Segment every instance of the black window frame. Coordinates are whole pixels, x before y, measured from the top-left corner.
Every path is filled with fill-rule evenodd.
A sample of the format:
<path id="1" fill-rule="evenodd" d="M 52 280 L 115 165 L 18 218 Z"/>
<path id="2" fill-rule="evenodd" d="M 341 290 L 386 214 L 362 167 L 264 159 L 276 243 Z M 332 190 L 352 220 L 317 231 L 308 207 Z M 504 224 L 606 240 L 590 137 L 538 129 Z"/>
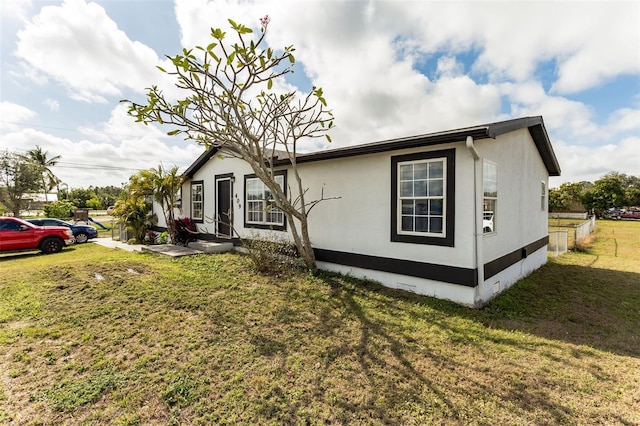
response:
<path id="1" fill-rule="evenodd" d="M 287 219 L 285 214 L 283 211 L 283 225 L 270 224 L 264 223 L 264 224 L 248 222 L 247 219 L 247 208 L 248 204 L 247 195 L 247 181 L 250 179 L 259 179 L 256 174 L 248 174 L 244 176 L 243 189 L 244 195 L 243 220 L 244 228 L 261 229 L 280 231 L 287 231 Z M 273 171 L 274 176 L 283 176 L 283 190 L 286 196 L 287 194 L 287 170 Z"/>
<path id="2" fill-rule="evenodd" d="M 190 186 L 190 216 L 191 220 L 195 223 L 204 223 L 204 217 L 205 195 L 205 188 L 203 179 L 196 181 L 191 181 Z M 194 218 L 193 199 L 193 187 L 196 185 L 200 185 L 202 189 L 202 198 L 201 202 L 202 206 L 201 211 L 203 216 L 199 218 Z"/>
<path id="3" fill-rule="evenodd" d="M 398 242 L 453 247 L 455 240 L 455 156 L 456 150 L 454 148 L 445 150 L 428 151 L 396 156 L 391 156 L 391 218 L 390 227 L 391 235 L 390 237 L 392 242 Z M 445 202 L 444 212 L 445 222 L 445 231 L 444 236 L 433 236 L 409 235 L 398 232 L 399 224 L 398 217 L 399 203 L 401 203 L 398 192 L 398 166 L 400 163 L 424 160 L 432 160 L 438 158 L 443 158 L 446 165 L 445 185 L 446 185 L 444 198 Z"/>
<path id="4" fill-rule="evenodd" d="M 483 235 L 491 235 L 497 233 L 497 220 L 498 214 L 497 210 L 499 197 L 498 188 L 498 164 L 492 161 L 483 158 L 483 201 L 483 221 L 484 223 L 485 213 L 490 210 L 485 210 L 488 204 L 493 204 L 492 217 L 492 230 L 488 231 L 487 232 L 483 222 Z M 495 173 L 495 176 L 487 176 L 487 168 L 492 168 Z M 496 189 L 493 191 L 488 191 L 488 189 Z M 491 183 L 495 183 L 495 188 L 491 184 Z M 496 179 L 489 179 L 493 177 Z"/>

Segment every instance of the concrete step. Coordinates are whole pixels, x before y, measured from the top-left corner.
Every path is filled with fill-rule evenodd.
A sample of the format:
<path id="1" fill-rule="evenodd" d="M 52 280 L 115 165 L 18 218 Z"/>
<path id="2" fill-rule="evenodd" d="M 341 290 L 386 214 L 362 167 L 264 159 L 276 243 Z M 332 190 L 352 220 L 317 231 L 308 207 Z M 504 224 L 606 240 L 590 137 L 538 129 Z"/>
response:
<path id="1" fill-rule="evenodd" d="M 161 244 L 155 245 L 142 246 L 142 252 L 151 252 L 158 253 L 173 257 L 178 257 L 199 254 L 203 254 L 204 252 L 195 248 L 191 247 L 187 247 L 179 246 L 171 244 Z"/>
<path id="2" fill-rule="evenodd" d="M 220 253 L 227 252 L 233 250 L 233 243 L 229 242 L 222 242 L 224 243 L 208 241 L 200 240 L 196 240 L 198 241 L 188 243 L 188 247 L 190 248 L 201 251 L 205 253 Z"/>

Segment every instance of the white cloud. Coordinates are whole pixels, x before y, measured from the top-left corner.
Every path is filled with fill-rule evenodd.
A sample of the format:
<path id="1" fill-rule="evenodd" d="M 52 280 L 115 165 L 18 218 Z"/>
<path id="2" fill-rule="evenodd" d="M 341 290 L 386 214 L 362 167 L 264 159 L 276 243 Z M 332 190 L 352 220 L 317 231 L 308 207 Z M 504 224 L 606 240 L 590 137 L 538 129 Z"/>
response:
<path id="1" fill-rule="evenodd" d="M 617 169 L 615 160 L 627 165 L 629 159 L 637 161 L 637 139 L 640 123 L 639 104 L 623 106 L 606 118 L 598 116 L 595 107 L 570 99 L 570 94 L 601 85 L 618 75 L 640 72 L 640 40 L 636 35 L 640 2 L 431 2 L 377 1 L 361 2 L 291 1 L 175 0 L 174 9 L 181 32 L 181 41 L 186 48 L 210 43 L 210 27 L 221 27 L 232 35 L 226 19 L 230 18 L 258 29 L 260 16 L 271 15 L 268 40 L 272 48 L 294 44 L 296 58 L 313 84 L 324 87 L 326 99 L 335 114 L 334 147 L 435 131 L 528 115 L 543 115 L 565 175 L 568 179 L 600 173 L 584 167 Z M 120 96 L 142 97 L 142 89 L 158 82 L 170 99 L 180 95 L 154 67 L 168 60 L 158 58 L 152 49 L 127 37 L 99 4 L 76 0 L 65 0 L 59 5 L 46 5 L 19 33 L 16 54 L 22 61 L 22 73 L 14 76 L 44 84 L 61 84 L 75 100 L 104 103 Z M 55 142 L 72 153 L 82 148 L 99 157 L 89 162 L 112 158 L 116 165 L 147 156 L 144 168 L 156 165 L 159 158 L 192 162 L 201 151 L 197 146 L 166 138 L 163 130 L 134 122 L 118 104 L 103 123 L 82 127 L 83 141 Z M 55 111 L 57 94 L 43 96 L 50 109 Z M 540 67 L 556 70 L 542 82 Z M 28 116 L 13 121 L 24 121 L 35 116 L 32 110 L 21 111 Z M 317 149 L 324 146 L 317 140 L 304 146 Z M 106 174 L 105 180 L 121 173 L 114 171 Z M 502 104 L 512 105 L 510 111 L 502 111 Z M 432 75 L 423 75 L 424 69 L 431 69 Z M 285 82 L 277 82 L 277 87 L 286 88 Z M 43 134 L 36 134 L 40 141 L 45 142 Z M 31 2 L 22 2 L 26 11 Z M 593 147 L 604 141 L 606 147 Z M 473 65 L 467 61 L 477 55 Z M 13 138 L 25 134 L 15 131 Z"/>
<path id="2" fill-rule="evenodd" d="M 43 104 L 48 107 L 51 111 L 58 111 L 60 107 L 59 103 L 57 100 L 49 98 L 48 98 L 43 101 Z"/>
<path id="3" fill-rule="evenodd" d="M 296 55 L 315 84 L 324 87 L 327 100 L 334 109 L 337 127 L 335 139 L 347 144 L 416 131 L 421 132 L 495 119 L 499 113 L 498 93 L 506 96 L 513 106 L 512 116 L 543 114 L 552 128 L 584 138 L 598 133 L 590 107 L 560 96 L 550 96 L 535 78 L 537 67 L 546 62 L 556 63 L 559 80 L 556 92 L 569 92 L 598 85 L 613 75 L 632 71 L 640 66 L 639 50 L 610 48 L 625 38 L 633 45 L 638 43 L 636 28 L 631 22 L 640 9 L 632 3 L 585 3 L 557 2 L 552 5 L 533 2 L 506 3 L 466 2 L 359 2 L 331 3 L 329 8 L 325 2 L 214 2 L 199 0 L 176 2 L 176 11 L 182 32 L 183 44 L 208 44 L 209 27 L 227 28 L 227 17 L 250 25 L 266 12 L 272 17 L 267 40 L 275 47 L 294 44 L 297 50 Z M 488 73 L 489 83 L 481 84 L 461 77 L 462 66 L 455 58 L 455 54 L 476 51 L 480 53 L 473 72 Z M 606 51 L 606 61 L 581 68 L 579 77 L 572 71 L 573 63 L 583 63 L 581 58 L 597 58 L 602 51 Z M 436 75 L 425 76 L 415 69 L 419 62 L 427 59 L 438 61 Z M 602 16 L 610 22 L 621 22 L 613 32 L 603 23 Z M 565 80 L 577 82 L 571 89 Z"/>
<path id="4" fill-rule="evenodd" d="M 292 44 L 296 47 L 296 56 L 314 85 L 323 87 L 328 104 L 335 114 L 337 128 L 331 132 L 335 147 L 339 146 L 438 130 L 491 120 L 499 112 L 500 98 L 498 88 L 477 83 L 462 74 L 463 68 L 452 56 L 440 60 L 438 75 L 431 80 L 416 69 L 416 62 L 423 59 L 423 53 L 418 51 L 409 38 L 402 38 L 417 28 L 404 29 L 399 23 L 407 12 L 408 7 L 395 7 L 392 3 L 361 2 L 331 3 L 330 8 L 323 2 L 248 3 L 214 2 L 201 1 L 176 2 L 176 14 L 182 30 L 182 40 L 187 46 L 209 44 L 209 27 L 229 28 L 226 19 L 230 17 L 245 24 L 258 26 L 258 18 L 267 13 L 272 18 L 267 39 L 272 47 L 276 48 Z M 421 3 L 411 3 L 411 7 L 422 8 Z"/>
<path id="5" fill-rule="evenodd" d="M 129 177 L 138 170 L 156 167 L 161 163 L 168 168 L 176 164 L 183 170 L 202 153 L 203 148 L 192 142 L 185 142 L 177 138 L 172 139 L 154 126 L 145 126 L 132 120 L 126 113 L 126 105 L 118 105 L 113 111 L 108 121 L 100 124 L 95 128 L 82 128 L 83 138 L 77 140 L 55 136 L 44 132 L 29 128 L 20 130 L 12 129 L 2 135 L 3 145 L 11 151 L 24 153 L 38 145 L 48 152 L 50 156 L 61 155 L 61 160 L 52 170 L 63 181 L 73 187 L 119 185 L 128 181 Z M 0 114 L 8 107 L 0 103 Z"/>
<path id="6" fill-rule="evenodd" d="M 3 133 L 7 131 L 12 131 L 18 128 L 17 124 L 22 124 L 36 117 L 38 115 L 34 111 L 21 105 L 5 101 L 0 101 L 0 117 L 2 117 L 0 123 L 0 131 Z"/>
<path id="7" fill-rule="evenodd" d="M 552 92 L 564 94 L 570 94 L 601 85 L 614 77 L 624 74 L 640 73 L 640 34 L 637 29 L 640 22 L 640 2 L 595 2 L 573 4 L 573 10 L 575 14 L 571 22 L 576 26 L 578 22 L 580 27 L 572 37 L 585 37 L 573 54 L 559 60 L 558 79 L 552 87 Z"/>
<path id="8" fill-rule="evenodd" d="M 635 132 L 636 134 L 640 134 L 640 109 L 623 108 L 613 112 L 609 118 L 607 124 L 604 128 L 604 131 L 611 134 L 616 135 L 622 132 Z M 640 165 L 638 167 L 640 170 Z"/>
<path id="9" fill-rule="evenodd" d="M 23 21 L 26 20 L 28 13 L 32 6 L 32 0 L 2 0 L 0 3 L 0 18 L 2 21 L 15 20 Z"/>
<path id="10" fill-rule="evenodd" d="M 140 43 L 129 40 L 124 32 L 118 29 L 116 23 L 107 16 L 103 8 L 95 3 L 86 3 L 82 0 L 66 0 L 59 6 L 44 6 L 40 11 L 18 34 L 18 45 L 15 54 L 34 70 L 59 82 L 68 89 L 73 99 L 89 102 L 106 102 L 105 96 L 120 96 L 124 87 L 139 92 L 156 80 L 159 74 L 154 68 L 159 59 L 152 49 Z"/>
<path id="11" fill-rule="evenodd" d="M 584 144 L 594 141 L 598 134 L 598 126 L 592 121 L 593 113 L 588 106 L 582 103 L 558 96 L 552 96 L 546 93 L 540 82 L 531 81 L 517 84 L 507 84 L 501 85 L 502 93 L 506 95 L 511 103 L 511 113 L 513 117 L 543 115 L 548 130 L 563 135 L 570 135 L 576 138 L 580 138 Z"/>
<path id="12" fill-rule="evenodd" d="M 90 127 L 83 127 L 79 129 L 86 137 L 90 137 L 94 140 L 109 141 L 126 139 L 145 138 L 155 138 L 159 139 L 166 138 L 166 134 L 159 130 L 156 126 L 143 124 L 135 121 L 135 119 L 127 114 L 128 105 L 121 103 L 115 106 L 110 115 L 107 121 L 96 126 Z"/>
<path id="13" fill-rule="evenodd" d="M 458 76 L 463 74 L 464 70 L 463 65 L 457 61 L 455 57 L 448 56 L 444 56 L 439 58 L 437 62 L 437 75 L 454 76 Z"/>
<path id="14" fill-rule="evenodd" d="M 0 135 L 2 135 L 2 149 L 9 148 L 9 145 L 6 144 L 5 135 L 6 133 L 13 132 L 22 127 L 26 123 L 39 115 L 36 112 L 28 108 L 21 105 L 15 104 L 13 102 L 1 101 L 0 104 L 0 129 Z"/>
<path id="15" fill-rule="evenodd" d="M 560 160 L 560 164 L 563 176 L 551 178 L 550 185 L 555 188 L 564 182 L 596 181 L 607 173 L 613 171 L 638 176 L 640 161 L 640 135 L 625 138 L 616 144 L 608 144 L 597 147 L 588 147 L 571 144 L 561 141 L 554 141 L 554 148 L 557 156 Z"/>

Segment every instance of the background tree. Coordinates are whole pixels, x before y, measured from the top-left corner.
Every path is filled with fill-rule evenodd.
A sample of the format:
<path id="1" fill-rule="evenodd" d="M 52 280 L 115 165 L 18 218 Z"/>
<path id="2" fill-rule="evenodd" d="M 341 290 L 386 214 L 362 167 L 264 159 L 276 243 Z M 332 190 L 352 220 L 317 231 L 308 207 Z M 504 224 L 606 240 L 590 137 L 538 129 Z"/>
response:
<path id="1" fill-rule="evenodd" d="M 96 195 L 91 187 L 86 189 L 82 188 L 75 188 L 70 190 L 68 194 L 68 200 L 74 205 L 78 208 L 88 208 L 88 201 L 92 199 Z"/>
<path id="2" fill-rule="evenodd" d="M 177 78 L 176 86 L 188 93 L 185 98 L 170 102 L 156 85 L 148 89 L 146 105 L 129 102 L 129 112 L 138 122 L 167 124 L 178 127 L 170 135 L 180 134 L 209 148 L 219 148 L 223 154 L 246 160 L 256 175 L 269 189 L 273 197 L 275 206 L 283 211 L 296 247 L 309 270 L 316 270 L 315 259 L 308 232 L 308 214 L 320 200 L 307 200 L 308 188 L 304 187 L 297 169 L 296 152 L 301 140 L 323 136 L 328 137 L 326 132 L 333 124 L 331 112 L 327 109 L 322 89 L 314 87 L 305 97 L 295 91 L 285 92 L 273 89 L 274 80 L 292 72 L 295 62 L 293 45 L 277 51 L 264 45 L 269 17 L 261 19 L 260 34 L 255 37 L 252 29 L 229 20 L 235 39 L 229 42 L 221 29 L 211 29 L 212 43 L 205 47 L 199 46 L 170 58 L 174 67 L 173 71 L 160 70 Z M 284 154 L 288 158 L 297 196 L 289 198 L 275 180 L 273 167 L 275 158 Z"/>
<path id="3" fill-rule="evenodd" d="M 563 202 L 562 198 L 562 194 L 558 188 L 550 188 L 549 191 L 548 212 L 562 212 L 566 211 Z"/>
<path id="4" fill-rule="evenodd" d="M 628 174 L 613 171 L 604 175 L 602 178 L 612 178 L 617 179 L 620 183 L 623 189 L 635 187 L 640 189 L 640 176 L 626 175 Z"/>
<path id="5" fill-rule="evenodd" d="M 144 197 L 133 194 L 116 202 L 112 214 L 113 216 L 118 218 L 120 222 L 124 224 L 127 231 L 133 235 L 133 239 L 138 242 L 142 242 L 148 229 L 157 221 L 157 217 L 151 212 L 148 205 L 145 201 Z"/>
<path id="6" fill-rule="evenodd" d="M 79 188 L 73 189 L 66 194 L 66 198 L 72 201 L 78 208 L 90 208 L 98 210 L 103 210 L 115 204 L 123 190 L 123 188 L 114 186 L 96 187 L 90 186 L 87 188 Z M 64 195 L 64 189 L 59 192 Z"/>
<path id="7" fill-rule="evenodd" d="M 583 203 L 587 209 L 592 210 L 598 216 L 602 216 L 605 211 L 612 207 L 623 207 L 625 203 L 625 193 L 620 180 L 617 177 L 606 176 L 594 182 L 593 187 L 585 192 L 583 198 Z"/>
<path id="8" fill-rule="evenodd" d="M 48 201 L 48 192 L 55 187 L 60 181 L 55 175 L 51 169 L 51 168 L 57 164 L 58 160 L 63 157 L 59 155 L 47 159 L 48 151 L 43 151 L 40 146 L 36 145 L 36 148 L 28 151 L 26 156 L 41 168 L 42 188 L 44 189 L 45 197 L 45 201 Z"/>
<path id="9" fill-rule="evenodd" d="M 91 199 L 87 200 L 87 207 L 95 210 L 106 209 L 106 207 L 103 207 L 103 203 L 95 193 L 94 195 Z"/>
<path id="10" fill-rule="evenodd" d="M 57 191 L 59 200 L 67 200 L 69 197 L 69 189 L 67 188 L 59 188 Z"/>
<path id="11" fill-rule="evenodd" d="M 161 206 L 171 240 L 175 243 L 177 240 L 177 233 L 175 217 L 175 211 L 182 183 L 182 179 L 178 172 L 178 168 L 176 165 L 167 171 L 160 164 L 159 167 L 141 171 L 130 178 L 130 192 L 140 196 L 152 196 L 155 202 Z"/>
<path id="12" fill-rule="evenodd" d="M 640 206 L 640 177 L 617 172 L 609 172 L 602 177 L 605 178 L 609 178 L 618 180 L 625 194 L 623 205 L 626 207 Z"/>
<path id="13" fill-rule="evenodd" d="M 640 207 L 640 188 L 634 187 L 630 187 L 625 189 L 625 205 L 629 207 Z"/>
<path id="14" fill-rule="evenodd" d="M 29 193 L 40 192 L 42 189 L 42 176 L 40 166 L 24 156 L 14 153 L 5 150 L 0 156 L 0 202 L 12 213 L 14 217 L 20 217 L 24 196 Z"/>
<path id="15" fill-rule="evenodd" d="M 132 176 L 128 185 L 126 185 L 119 195 L 119 199 L 114 204 L 114 209 L 110 214 L 119 220 L 117 221 L 124 225 L 127 232 L 133 235 L 133 239 L 139 242 L 143 241 L 146 233 L 151 227 L 157 223 L 157 217 L 153 212 L 150 205 L 147 201 L 147 196 L 139 191 L 131 189 L 133 178 Z"/>
<path id="16" fill-rule="evenodd" d="M 98 187 L 94 187 L 95 198 L 99 201 L 100 205 L 99 209 L 104 209 L 115 204 L 124 188 L 111 185 L 110 186 Z"/>
<path id="17" fill-rule="evenodd" d="M 59 200 L 43 206 L 43 209 L 45 217 L 56 218 L 67 220 L 72 216 L 74 211 L 75 211 L 76 207 L 67 200 Z"/>
<path id="18" fill-rule="evenodd" d="M 585 211 L 585 208 L 582 202 L 585 192 L 593 186 L 593 184 L 589 182 L 584 181 L 576 183 L 562 183 L 559 188 L 551 189 L 549 193 L 549 211 L 554 212 L 564 212 L 575 211 L 573 212 Z"/>

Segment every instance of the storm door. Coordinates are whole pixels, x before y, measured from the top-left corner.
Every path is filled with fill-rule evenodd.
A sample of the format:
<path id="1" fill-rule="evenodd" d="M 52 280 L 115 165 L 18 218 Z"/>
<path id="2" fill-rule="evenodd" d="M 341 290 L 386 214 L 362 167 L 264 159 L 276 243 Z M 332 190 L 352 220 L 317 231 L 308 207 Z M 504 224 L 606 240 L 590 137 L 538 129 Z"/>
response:
<path id="1" fill-rule="evenodd" d="M 217 237 L 230 238 L 233 236 L 232 226 L 233 220 L 232 185 L 232 175 L 225 175 L 223 176 L 216 176 L 216 233 Z"/>

